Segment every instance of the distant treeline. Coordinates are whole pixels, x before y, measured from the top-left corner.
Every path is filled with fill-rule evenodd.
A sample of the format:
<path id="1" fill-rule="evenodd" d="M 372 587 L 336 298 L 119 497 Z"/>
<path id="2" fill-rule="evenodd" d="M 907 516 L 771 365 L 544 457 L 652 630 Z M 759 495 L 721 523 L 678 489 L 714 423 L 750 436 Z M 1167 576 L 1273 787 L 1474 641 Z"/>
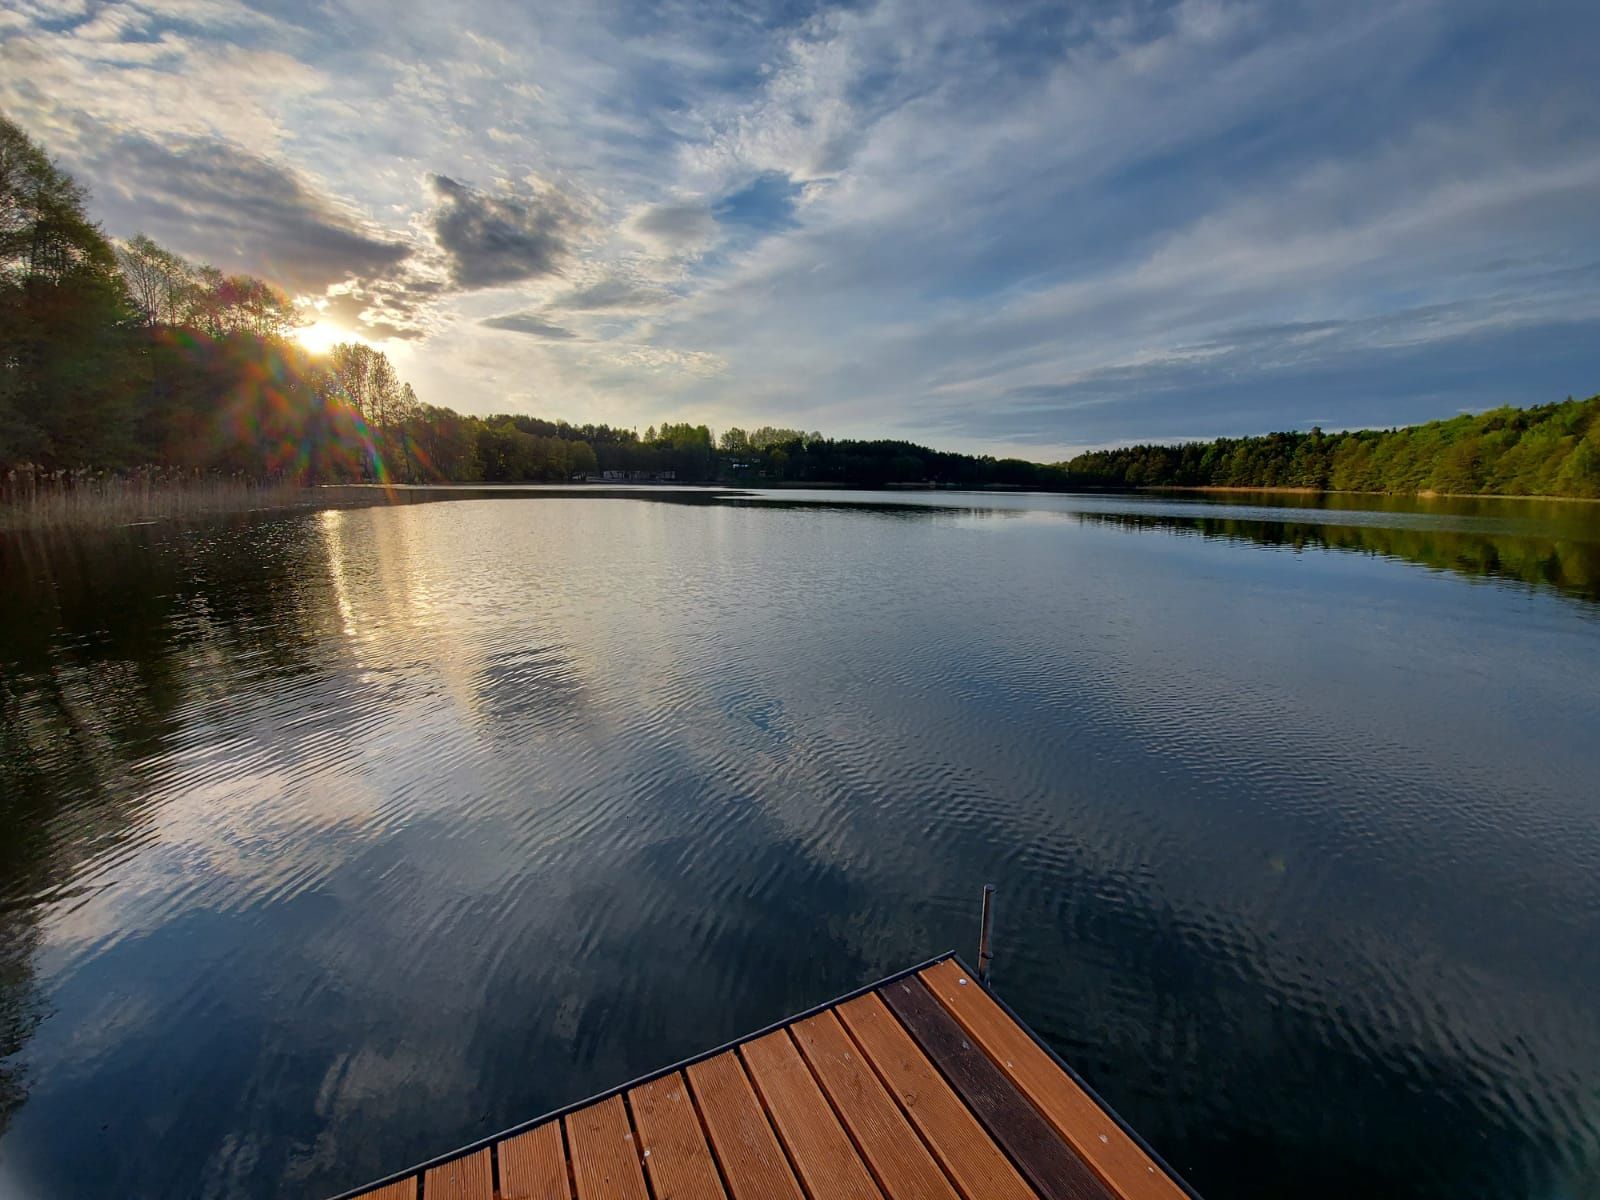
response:
<path id="1" fill-rule="evenodd" d="M 990 486 L 1059 489 L 1069 484 L 1063 467 L 1010 459 L 939 451 L 906 441 L 829 439 L 818 433 L 764 427 L 749 433 L 735 427 L 725 432 L 719 442 L 719 466 L 723 478 L 874 487 L 921 483 L 967 487 Z"/>
<path id="2" fill-rule="evenodd" d="M 1105 487 L 1287 487 L 1343 491 L 1600 497 L 1600 396 L 1524 409 L 1508 408 L 1386 431 L 1283 433 L 1170 446 L 1146 445 L 1082 454 L 1065 464 L 1073 484 Z"/>
<path id="3" fill-rule="evenodd" d="M 544 420 L 526 415 L 469 416 L 422 402 L 381 351 L 356 342 L 313 355 L 294 338 L 304 316 L 288 298 L 260 280 L 189 262 L 142 236 L 114 245 L 87 214 L 85 192 L 15 125 L 0 115 L 0 482 L 140 468 L 149 478 L 221 473 L 263 481 L 560 481 L 589 476 L 876 487 L 923 484 L 1047 489 L 1212 486 L 1600 496 L 1600 399 L 1489 413 L 1387 432 L 1305 433 L 1093 452 L 1056 465 L 938 451 L 899 440 L 837 440 L 791 428 L 729 429 L 716 439 L 706 425 L 666 424 L 645 431 Z"/>

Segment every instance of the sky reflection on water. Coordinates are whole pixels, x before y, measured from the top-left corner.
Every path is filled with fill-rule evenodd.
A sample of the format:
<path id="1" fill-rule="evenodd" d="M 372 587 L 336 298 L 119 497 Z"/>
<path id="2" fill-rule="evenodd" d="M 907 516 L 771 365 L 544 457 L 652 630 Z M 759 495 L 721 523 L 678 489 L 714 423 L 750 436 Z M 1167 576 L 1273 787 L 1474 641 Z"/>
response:
<path id="1" fill-rule="evenodd" d="M 998 986 L 1207 1195 L 1587 1195 L 1600 1171 L 1600 836 L 1594 801 L 1600 700 L 1593 534 L 1582 513 L 1326 513 L 1185 500 L 830 493 L 679 504 L 596 499 L 469 500 L 182 530 L 139 530 L 73 545 L 6 544 L 1 598 L 1 1031 L 7 1040 L 0 1187 L 29 1195 L 311 1195 L 348 1186 L 690 1053 L 972 937 L 978 884 L 1001 884 Z"/>

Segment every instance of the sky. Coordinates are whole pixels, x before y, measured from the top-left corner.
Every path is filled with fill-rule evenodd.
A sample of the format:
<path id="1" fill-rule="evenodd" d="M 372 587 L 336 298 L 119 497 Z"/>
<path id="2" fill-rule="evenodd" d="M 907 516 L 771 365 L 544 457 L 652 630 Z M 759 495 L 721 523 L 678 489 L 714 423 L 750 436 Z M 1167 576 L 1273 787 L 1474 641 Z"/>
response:
<path id="1" fill-rule="evenodd" d="M 264 276 L 305 302 L 314 340 L 353 334 L 383 348 L 426 401 L 474 413 L 513 412 L 640 427 L 665 420 L 909 438 L 941 447 L 1053 460 L 1087 447 L 1312 428 L 1381 427 L 1600 390 L 1600 5 L 1583 2 L 1091 0 L 1065 5 L 871 0 L 857 4 L 451 0 L 127 0 L 7 0 L 0 12 L 0 107 L 91 188 L 91 210 L 117 238 L 143 231 L 189 257 Z"/>

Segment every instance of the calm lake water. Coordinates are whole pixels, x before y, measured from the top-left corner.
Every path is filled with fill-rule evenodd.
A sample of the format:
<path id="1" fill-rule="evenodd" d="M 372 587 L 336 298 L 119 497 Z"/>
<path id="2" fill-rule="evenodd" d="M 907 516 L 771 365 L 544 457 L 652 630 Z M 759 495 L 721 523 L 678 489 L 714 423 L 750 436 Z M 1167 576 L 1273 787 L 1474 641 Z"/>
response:
<path id="1" fill-rule="evenodd" d="M 343 1189 L 697 1051 L 950 947 L 972 953 L 981 883 L 998 883 L 996 987 L 1210 1200 L 1244 1197 L 1600 1197 L 1600 508 L 1579 505 L 1402 503 L 831 493 L 685 501 L 642 498 L 494 497 L 0 546 L 0 1194 L 8 1198 L 311 1197 Z"/>

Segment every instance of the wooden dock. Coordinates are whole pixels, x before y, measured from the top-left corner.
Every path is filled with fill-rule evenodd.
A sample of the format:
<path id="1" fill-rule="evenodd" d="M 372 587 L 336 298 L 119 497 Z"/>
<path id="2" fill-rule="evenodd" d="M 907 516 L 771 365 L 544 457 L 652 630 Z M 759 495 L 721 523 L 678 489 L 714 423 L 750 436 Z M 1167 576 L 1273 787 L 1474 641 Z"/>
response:
<path id="1" fill-rule="evenodd" d="M 952 955 L 946 955 L 738 1041 L 343 1196 L 337 1200 L 861 1200 L 1195 1200 L 1195 1194 Z"/>

